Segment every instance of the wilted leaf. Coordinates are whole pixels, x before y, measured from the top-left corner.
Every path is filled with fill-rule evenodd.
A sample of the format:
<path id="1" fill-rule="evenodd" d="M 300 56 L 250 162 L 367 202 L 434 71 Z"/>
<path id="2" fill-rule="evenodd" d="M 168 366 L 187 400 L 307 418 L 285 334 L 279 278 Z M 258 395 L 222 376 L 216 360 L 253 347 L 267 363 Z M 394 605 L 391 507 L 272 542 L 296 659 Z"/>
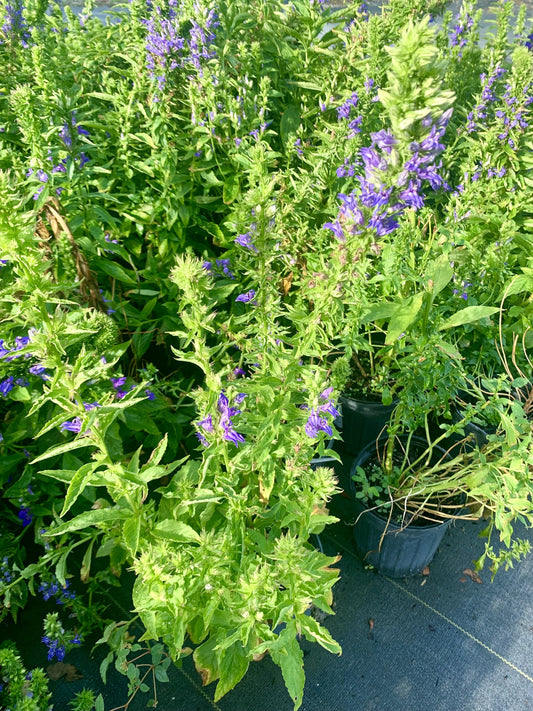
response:
<path id="1" fill-rule="evenodd" d="M 291 272 L 288 276 L 284 277 L 281 282 L 281 290 L 284 296 L 286 296 L 291 288 L 294 276 L 293 272 Z"/>
<path id="2" fill-rule="evenodd" d="M 473 582 L 480 584 L 482 583 L 482 579 L 481 578 L 477 572 L 467 568 L 467 569 L 463 570 L 463 574 L 468 576 Z"/>
<path id="3" fill-rule="evenodd" d="M 66 682 L 70 682 L 84 678 L 79 670 L 75 666 L 61 662 L 58 662 L 47 667 L 47 674 L 51 680 L 55 681 L 63 678 Z"/>

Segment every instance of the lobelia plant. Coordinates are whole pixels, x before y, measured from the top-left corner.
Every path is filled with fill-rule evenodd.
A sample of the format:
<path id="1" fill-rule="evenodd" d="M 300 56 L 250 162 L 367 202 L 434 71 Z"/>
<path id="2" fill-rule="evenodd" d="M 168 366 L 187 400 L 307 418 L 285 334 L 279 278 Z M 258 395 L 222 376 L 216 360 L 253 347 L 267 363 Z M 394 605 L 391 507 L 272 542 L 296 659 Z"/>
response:
<path id="1" fill-rule="evenodd" d="M 159 490 L 162 497 L 151 540 L 134 563 L 137 576 L 133 601 L 147 629 L 145 638 L 162 638 L 174 658 L 182 655 L 186 635 L 195 643 L 194 661 L 206 684 L 218 679 L 215 700 L 220 698 L 241 680 L 251 662 L 268 653 L 281 670 L 295 709 L 301 706 L 304 682 L 303 655 L 296 636 L 300 634 L 337 654 L 341 649 L 314 617 L 307 614 L 312 605 L 331 615 L 331 589 L 339 572 L 330 567 L 336 560 L 312 548 L 308 539 L 336 519 L 327 513 L 326 504 L 337 488 L 331 471 L 322 467 L 313 472 L 309 466 L 318 440 L 323 453 L 324 438 L 333 434 L 331 422 L 336 413 L 329 388 L 324 388 L 324 369 L 309 360 L 316 352 L 311 328 L 305 338 L 293 338 L 283 322 L 288 316 L 275 285 L 266 276 L 277 253 L 272 249 L 272 205 L 268 206 L 269 181 L 262 179 L 257 188 L 263 199 L 255 202 L 253 234 L 240 234 L 235 240 L 235 250 L 239 250 L 249 286 L 261 284 L 260 289 L 249 289 L 235 297 L 236 283 L 217 280 L 210 266 L 190 257 L 179 259 L 171 277 L 183 293 L 179 311 L 186 330 L 176 333 L 183 343 L 175 355 L 201 368 L 206 384 L 192 393 L 198 412 L 196 427 L 202 458 L 188 461 L 177 470 L 167 486 Z M 237 307 L 229 318 L 215 310 L 230 295 Z"/>
<path id="2" fill-rule="evenodd" d="M 317 2 L 149 2 L 133 0 L 115 25 L 90 16 L 90 2 L 81 16 L 38 0 L 0 6 L 0 57 L 5 68 L 0 95 L 0 485 L 6 508 L 1 528 L 0 616 L 17 615 L 33 593 L 67 607 L 75 622 L 48 615 L 41 653 L 61 655 L 104 620 L 101 642 L 111 648 L 101 668 L 104 677 L 111 664 L 128 678 L 129 700 L 166 680 L 170 663 L 191 652 L 205 683 L 217 680 L 217 700 L 237 684 L 253 661 L 268 653 L 280 667 L 295 708 L 301 705 L 304 676 L 299 634 L 338 654 L 341 648 L 308 610 L 330 613 L 336 561 L 313 548 L 315 537 L 333 520 L 326 507 L 337 486 L 330 470 L 309 468 L 314 454 L 324 455 L 335 428 L 337 392 L 374 392 L 383 403 L 396 403 L 376 482 L 361 477 L 362 497 L 401 504 L 404 518 L 440 517 L 463 496 L 472 518 L 488 515 L 486 552 L 494 572 L 527 551 L 514 522 L 532 523 L 530 480 L 531 336 L 531 34 L 523 11 L 512 21 L 511 3 L 499 3 L 496 30 L 479 45 L 480 10 L 470 1 L 438 28 L 424 14 L 441 10 L 442 2 L 393 0 L 377 15 L 356 4 L 330 12 Z M 111 621 L 99 591 L 124 584 L 123 568 L 135 571 L 133 620 Z M 403 457 L 402 445 L 418 430 L 428 442 L 414 460 Z M 103 699 L 88 692 L 71 705 L 103 710 Z M 493 425 L 483 441 L 464 441 L 471 426 Z M 138 620 L 144 624 L 143 640 L 132 638 Z M 451 458 L 430 457 L 442 445 Z"/>

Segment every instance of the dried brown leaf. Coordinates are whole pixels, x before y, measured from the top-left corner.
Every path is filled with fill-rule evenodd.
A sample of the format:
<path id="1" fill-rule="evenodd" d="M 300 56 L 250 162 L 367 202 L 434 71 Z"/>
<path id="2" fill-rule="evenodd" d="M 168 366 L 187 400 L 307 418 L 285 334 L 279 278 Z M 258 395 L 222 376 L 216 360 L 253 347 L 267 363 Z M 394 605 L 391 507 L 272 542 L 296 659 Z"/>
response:
<path id="1" fill-rule="evenodd" d="M 478 573 L 468 568 L 464 570 L 463 569 L 463 574 L 467 576 L 474 582 L 480 584 L 482 584 L 482 580 Z"/>
<path id="2" fill-rule="evenodd" d="M 82 679 L 83 675 L 75 666 L 61 662 L 57 662 L 48 666 L 46 671 L 50 679 L 55 681 L 62 678 L 67 682 L 71 682 L 77 680 Z"/>

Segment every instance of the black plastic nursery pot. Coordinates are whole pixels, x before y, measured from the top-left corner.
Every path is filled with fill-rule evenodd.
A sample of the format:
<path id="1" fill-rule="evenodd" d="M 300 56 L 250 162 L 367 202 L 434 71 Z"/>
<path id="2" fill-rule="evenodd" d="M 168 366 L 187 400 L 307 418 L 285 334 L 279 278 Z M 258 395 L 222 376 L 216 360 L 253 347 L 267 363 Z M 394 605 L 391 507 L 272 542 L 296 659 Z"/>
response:
<path id="1" fill-rule="evenodd" d="M 354 546 L 357 555 L 365 564 L 369 564 L 376 568 L 379 573 L 395 578 L 410 576 L 421 573 L 432 560 L 452 519 L 448 519 L 438 523 L 430 523 L 426 525 L 401 525 L 376 513 L 354 496 L 355 512 L 356 520 L 353 528 Z M 352 468 L 353 473 L 373 456 L 376 450 L 376 443 L 369 443 L 354 461 Z M 355 495 L 355 487 L 352 481 L 352 490 Z"/>
<path id="2" fill-rule="evenodd" d="M 385 429 L 396 406 L 396 402 L 390 405 L 384 405 L 380 402 L 367 401 L 341 396 L 340 401 L 342 412 L 342 432 L 344 449 L 348 454 L 357 455 L 368 444 L 376 441 Z"/>

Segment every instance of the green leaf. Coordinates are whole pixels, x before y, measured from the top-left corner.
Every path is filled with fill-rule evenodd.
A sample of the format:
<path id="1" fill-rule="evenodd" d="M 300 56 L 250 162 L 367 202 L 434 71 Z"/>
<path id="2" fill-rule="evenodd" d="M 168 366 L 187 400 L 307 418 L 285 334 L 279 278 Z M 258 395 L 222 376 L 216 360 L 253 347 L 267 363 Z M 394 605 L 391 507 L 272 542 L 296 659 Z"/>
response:
<path id="1" fill-rule="evenodd" d="M 40 571 L 40 567 L 39 565 L 34 563 L 29 565 L 25 568 L 22 570 L 21 575 L 24 579 L 26 579 L 30 578 Z"/>
<path id="2" fill-rule="evenodd" d="M 39 470 L 39 475 L 47 476 L 55 479 L 59 481 L 70 482 L 73 478 L 77 470 L 53 469 L 55 470 Z"/>
<path id="3" fill-rule="evenodd" d="M 294 704 L 294 711 L 301 707 L 303 697 L 303 693 L 305 682 L 305 675 L 303 667 L 303 652 L 297 640 L 297 629 L 294 621 L 290 621 L 279 637 L 277 643 L 270 648 L 270 654 L 272 659 L 281 669 L 284 681 L 290 696 Z"/>
<path id="4" fill-rule="evenodd" d="M 139 546 L 139 542 L 141 525 L 141 520 L 140 515 L 135 515 L 125 521 L 123 528 L 123 539 L 132 557 L 135 557 Z"/>
<path id="5" fill-rule="evenodd" d="M 533 292 L 533 274 L 529 274 L 521 274 L 514 277 L 504 293 L 507 297 L 508 296 L 520 293 L 524 291 Z"/>
<path id="6" fill-rule="evenodd" d="M 55 570 L 55 575 L 61 586 L 65 588 L 66 582 L 66 573 L 67 571 L 66 566 L 68 554 L 70 553 L 70 549 L 67 549 L 60 557 L 56 565 Z"/>
<path id="7" fill-rule="evenodd" d="M 289 80 L 286 85 L 292 86 L 296 86 L 301 88 L 308 89 L 313 91 L 322 92 L 325 88 L 320 84 L 316 84 L 311 82 L 305 81 L 295 81 Z"/>
<path id="8" fill-rule="evenodd" d="M 171 540 L 177 542 L 198 542 L 200 538 L 199 534 L 190 526 L 182 522 L 171 519 L 167 519 L 160 522 L 154 527 L 154 531 L 159 537 Z"/>
<path id="9" fill-rule="evenodd" d="M 249 666 L 249 661 L 245 650 L 241 642 L 239 640 L 228 648 L 220 652 L 218 656 L 218 665 L 220 680 L 217 685 L 214 698 L 215 702 L 219 700 L 229 691 L 235 687 L 245 674 Z"/>
<path id="10" fill-rule="evenodd" d="M 223 189 L 223 202 L 227 205 L 233 203 L 240 193 L 240 182 L 237 174 L 235 173 L 225 178 Z"/>
<path id="11" fill-rule="evenodd" d="M 453 277 L 453 270 L 446 255 L 442 255 L 431 264 L 428 270 L 427 276 L 432 282 L 431 290 L 434 297 L 443 290 L 451 280 Z"/>
<path id="12" fill-rule="evenodd" d="M 131 473 L 135 474 L 139 474 L 139 465 L 140 455 L 142 451 L 143 447 L 142 448 L 142 444 L 135 452 L 132 456 L 128 465 L 128 469 Z"/>
<path id="13" fill-rule="evenodd" d="M 395 314 L 398 308 L 398 304 L 388 302 L 386 303 L 376 304 L 370 305 L 364 316 L 361 320 L 362 325 L 376 321 L 387 320 Z"/>
<path id="14" fill-rule="evenodd" d="M 217 641 L 216 636 L 210 636 L 206 641 L 195 649 L 193 654 L 193 658 L 196 669 L 202 679 L 203 686 L 207 685 L 219 677 L 218 660 L 215 648 Z"/>
<path id="15" fill-rule="evenodd" d="M 132 345 L 136 358 L 140 360 L 144 355 L 150 346 L 153 339 L 154 334 L 151 330 L 145 331 L 138 327 L 132 337 Z M 147 321 L 142 328 L 146 328 Z"/>
<path id="16" fill-rule="evenodd" d="M 167 673 L 162 667 L 158 665 L 159 666 L 155 666 L 154 671 L 155 676 L 158 682 L 169 682 L 169 678 Z"/>
<path id="17" fill-rule="evenodd" d="M 470 306 L 460 310 L 447 319 L 440 325 L 439 330 L 442 330 L 459 326 L 474 322 L 486 317 L 490 316 L 499 311 L 499 307 L 492 307 L 477 305 L 473 306 Z"/>
<path id="18" fill-rule="evenodd" d="M 404 333 L 415 320 L 422 305 L 424 297 L 424 293 L 420 293 L 414 295 L 400 304 L 395 314 L 390 320 L 385 341 L 385 345 L 391 345 Z"/>
<path id="19" fill-rule="evenodd" d="M 300 105 L 292 104 L 287 107 L 283 113 L 280 124 L 280 132 L 283 143 L 287 144 L 289 137 L 297 131 L 301 121 Z"/>
<path id="20" fill-rule="evenodd" d="M 132 274 L 121 266 L 111 261 L 100 259 L 97 262 L 97 267 L 110 276 L 125 284 L 136 285 L 138 281 L 131 275 Z"/>
<path id="21" fill-rule="evenodd" d="M 33 464 L 69 451 L 89 446 L 94 447 L 96 446 L 94 442 L 85 437 L 51 448 L 31 461 L 32 465 Z"/>
<path id="22" fill-rule="evenodd" d="M 110 651 L 100 664 L 100 674 L 102 679 L 105 685 L 106 681 L 107 671 L 114 657 L 114 652 Z M 102 710 L 103 708 L 103 701 L 102 703 Z"/>
<path id="23" fill-rule="evenodd" d="M 165 434 L 151 454 L 148 460 L 147 465 L 158 465 L 163 457 L 167 447 L 168 443 L 168 433 Z"/>
<path id="24" fill-rule="evenodd" d="M 74 475 L 71 481 L 67 491 L 63 507 L 59 517 L 63 517 L 70 509 L 87 485 L 95 468 L 100 464 L 96 462 L 89 462 L 81 467 Z"/>
<path id="25" fill-rule="evenodd" d="M 328 651 L 334 654 L 341 654 L 342 652 L 340 645 L 334 640 L 328 630 L 320 625 L 311 615 L 304 615 L 300 621 L 303 632 L 307 638 L 317 642 Z"/>
<path id="26" fill-rule="evenodd" d="M 60 535 L 85 528 L 102 523 L 107 523 L 125 519 L 131 516 L 131 511 L 120 507 L 112 507 L 87 511 L 77 516 L 71 520 L 56 527 L 47 530 L 46 536 L 55 536 Z"/>

